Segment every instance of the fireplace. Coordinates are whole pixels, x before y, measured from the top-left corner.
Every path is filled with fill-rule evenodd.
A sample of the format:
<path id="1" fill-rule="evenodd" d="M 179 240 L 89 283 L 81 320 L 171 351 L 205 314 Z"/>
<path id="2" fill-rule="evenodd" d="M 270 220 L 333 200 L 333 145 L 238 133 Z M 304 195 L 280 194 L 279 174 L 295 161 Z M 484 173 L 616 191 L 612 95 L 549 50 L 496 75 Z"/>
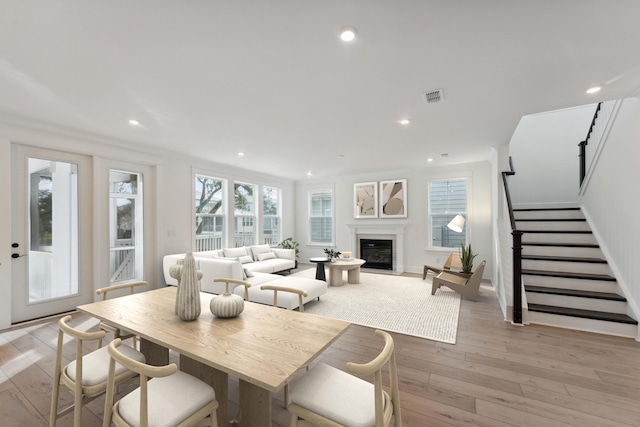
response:
<path id="1" fill-rule="evenodd" d="M 360 258 L 365 260 L 365 264 L 361 268 L 366 268 L 386 270 L 393 270 L 393 241 L 385 239 L 360 239 Z"/>

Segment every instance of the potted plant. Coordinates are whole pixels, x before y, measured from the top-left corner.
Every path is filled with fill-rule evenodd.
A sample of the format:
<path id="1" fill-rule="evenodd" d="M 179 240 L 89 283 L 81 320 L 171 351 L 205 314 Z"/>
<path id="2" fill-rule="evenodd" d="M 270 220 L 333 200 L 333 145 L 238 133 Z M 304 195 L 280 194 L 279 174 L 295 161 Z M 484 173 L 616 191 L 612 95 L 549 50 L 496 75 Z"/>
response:
<path id="1" fill-rule="evenodd" d="M 325 248 L 323 250 L 327 257 L 332 262 L 342 254 L 340 253 L 342 252 L 333 250 L 334 249 Z"/>
<path id="2" fill-rule="evenodd" d="M 461 252 L 460 256 L 462 267 L 462 273 L 470 275 L 472 273 L 473 261 L 477 254 L 474 254 L 470 244 L 466 246 L 461 240 Z"/>
<path id="3" fill-rule="evenodd" d="M 288 237 L 278 244 L 278 245 L 284 249 L 291 249 L 295 251 L 295 268 L 299 267 L 298 266 L 299 248 L 299 243 L 295 241 L 292 237 Z"/>

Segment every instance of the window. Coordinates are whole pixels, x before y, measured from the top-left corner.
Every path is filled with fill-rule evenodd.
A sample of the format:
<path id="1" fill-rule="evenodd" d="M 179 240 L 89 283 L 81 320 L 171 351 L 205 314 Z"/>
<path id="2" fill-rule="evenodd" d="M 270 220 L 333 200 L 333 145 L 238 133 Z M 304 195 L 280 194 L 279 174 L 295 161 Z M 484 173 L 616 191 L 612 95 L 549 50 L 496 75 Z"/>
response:
<path id="1" fill-rule="evenodd" d="M 263 189 L 263 243 L 275 246 L 278 245 L 281 240 L 280 219 L 280 189 L 266 186 Z"/>
<path id="2" fill-rule="evenodd" d="M 201 251 L 219 249 L 223 248 L 224 226 L 224 181 L 220 179 L 204 176 L 196 175 L 195 180 L 195 251 Z"/>
<path id="3" fill-rule="evenodd" d="M 114 170 L 110 170 L 110 230 L 109 234 L 110 254 L 110 283 L 114 283 L 143 280 L 143 254 L 142 250 L 143 234 L 142 185 L 141 175 L 137 173 Z"/>
<path id="4" fill-rule="evenodd" d="M 255 200 L 254 196 L 255 192 L 255 185 L 243 183 L 234 183 L 234 207 L 235 229 L 235 235 L 234 242 L 236 247 L 247 246 L 252 245 L 256 243 Z"/>
<path id="5" fill-rule="evenodd" d="M 309 193 L 309 218 L 310 244 L 322 244 L 333 245 L 333 189 L 322 189 L 320 190 L 311 190 Z"/>
<path id="6" fill-rule="evenodd" d="M 466 245 L 467 227 L 467 178 L 460 179 L 442 180 L 429 181 L 429 214 L 430 246 L 436 248 L 440 247 L 445 248 L 459 248 L 462 241 Z M 451 230 L 446 226 L 457 214 L 461 214 L 465 219 L 465 226 L 460 234 Z"/>

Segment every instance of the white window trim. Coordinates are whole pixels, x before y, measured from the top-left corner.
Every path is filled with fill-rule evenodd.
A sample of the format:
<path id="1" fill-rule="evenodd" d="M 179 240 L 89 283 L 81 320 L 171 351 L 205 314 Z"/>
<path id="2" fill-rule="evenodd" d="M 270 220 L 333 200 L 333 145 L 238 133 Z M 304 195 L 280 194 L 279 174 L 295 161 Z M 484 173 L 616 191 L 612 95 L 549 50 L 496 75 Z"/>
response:
<path id="1" fill-rule="evenodd" d="M 336 210 L 336 195 L 334 183 L 329 185 L 320 185 L 308 188 L 307 191 L 307 245 L 314 247 L 334 247 L 336 240 L 335 226 L 336 222 L 335 214 Z M 327 190 L 331 191 L 332 196 L 331 229 L 332 234 L 330 243 L 322 242 L 312 242 L 311 223 L 310 224 L 311 217 L 311 196 L 313 192 L 325 191 Z"/>
<path id="2" fill-rule="evenodd" d="M 432 241 L 430 221 L 430 182 L 437 181 L 448 181 L 465 179 L 467 182 L 467 211 L 466 209 L 467 220 L 465 224 L 465 242 L 470 243 L 471 230 L 473 221 L 472 206 L 473 195 L 472 194 L 472 172 L 463 172 L 450 175 L 451 176 L 435 176 L 427 178 L 424 185 L 426 197 L 425 198 L 426 207 L 425 230 L 425 241 L 424 250 L 426 251 L 450 253 L 456 248 L 433 246 Z"/>

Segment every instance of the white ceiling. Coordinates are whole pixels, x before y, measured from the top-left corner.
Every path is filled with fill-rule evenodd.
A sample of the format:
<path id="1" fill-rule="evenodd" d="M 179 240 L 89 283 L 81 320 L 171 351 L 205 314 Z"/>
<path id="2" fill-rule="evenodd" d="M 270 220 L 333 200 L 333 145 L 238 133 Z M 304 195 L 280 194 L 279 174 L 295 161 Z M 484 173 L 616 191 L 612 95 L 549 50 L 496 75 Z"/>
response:
<path id="1" fill-rule="evenodd" d="M 318 178 L 488 159 L 491 146 L 508 143 L 521 116 L 628 96 L 640 87 L 640 1 L 562 0 L 415 0 L 306 1 L 300 0 L 199 0 L 0 0 L 0 120 L 31 119 L 101 136 L 178 151 L 219 162 L 291 179 L 304 179 L 308 171 Z M 347 24 L 358 28 L 357 40 L 349 45 L 338 40 L 338 31 Z M 422 92 L 444 88 L 445 102 L 425 104 Z M 604 88 L 597 95 L 587 95 L 584 90 L 597 84 Z M 408 117 L 412 122 L 403 128 L 397 120 Z M 137 128 L 128 124 L 131 117 L 143 124 Z"/>

